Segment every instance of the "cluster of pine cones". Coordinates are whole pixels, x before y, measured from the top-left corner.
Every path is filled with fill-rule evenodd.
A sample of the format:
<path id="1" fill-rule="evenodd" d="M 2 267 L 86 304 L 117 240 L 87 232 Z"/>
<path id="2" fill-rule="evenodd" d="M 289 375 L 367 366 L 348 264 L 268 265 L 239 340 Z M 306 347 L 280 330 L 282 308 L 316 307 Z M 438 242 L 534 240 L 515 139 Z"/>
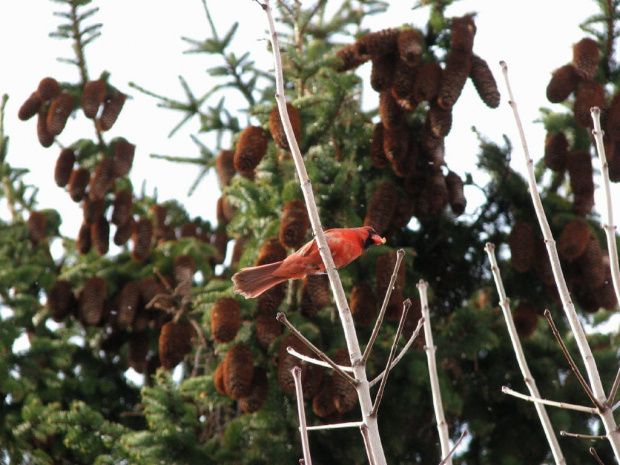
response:
<path id="1" fill-rule="evenodd" d="M 390 229 L 405 226 L 413 215 L 420 219 L 439 216 L 449 203 L 454 214 L 461 215 L 466 206 L 462 179 L 452 171 L 444 172 L 446 166 L 444 140 L 452 127 L 452 110 L 468 78 L 470 78 L 484 103 L 493 108 L 498 107 L 500 98 L 496 83 L 486 62 L 472 52 L 476 28 L 472 17 L 466 16 L 452 21 L 450 49 L 443 68 L 439 62 L 425 59 L 425 43 L 421 33 L 414 29 L 388 29 L 364 35 L 353 44 L 343 47 L 336 55 L 342 60 L 337 70 L 341 72 L 353 69 L 370 60 L 372 64 L 371 85 L 379 94 L 381 122 L 375 125 L 371 143 L 370 156 L 373 166 L 378 169 L 383 169 L 390 165 L 397 176 L 404 179 L 403 184 L 406 195 L 399 195 L 398 189 L 387 182 L 380 185 L 371 202 L 366 219 L 366 224 L 374 226 L 379 234 L 386 234 Z M 408 122 L 407 114 L 419 110 L 426 112 L 422 128 Z"/>

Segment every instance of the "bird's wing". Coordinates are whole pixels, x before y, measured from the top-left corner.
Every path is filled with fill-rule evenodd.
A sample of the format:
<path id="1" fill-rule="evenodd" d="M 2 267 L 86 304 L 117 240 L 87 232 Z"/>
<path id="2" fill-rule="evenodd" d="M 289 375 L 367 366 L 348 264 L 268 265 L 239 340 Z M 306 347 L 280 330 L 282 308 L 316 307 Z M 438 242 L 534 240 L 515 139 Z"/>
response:
<path id="1" fill-rule="evenodd" d="M 312 250 L 317 248 L 315 239 L 314 239 L 305 244 L 305 245 L 295 252 L 295 255 L 302 256 L 300 257 L 305 257 L 309 255 L 312 251 Z"/>

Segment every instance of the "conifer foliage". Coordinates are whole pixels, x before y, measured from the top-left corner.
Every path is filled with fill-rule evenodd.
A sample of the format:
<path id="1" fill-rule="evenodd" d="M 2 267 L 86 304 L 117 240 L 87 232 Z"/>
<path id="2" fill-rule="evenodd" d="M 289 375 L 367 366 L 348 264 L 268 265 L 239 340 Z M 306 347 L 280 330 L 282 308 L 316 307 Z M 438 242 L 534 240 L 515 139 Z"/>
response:
<path id="1" fill-rule="evenodd" d="M 1 200 L 9 205 L 10 217 L 0 219 L 0 345 L 4 354 L 0 366 L 0 444 L 9 463 L 263 464 L 295 462 L 300 455 L 292 366 L 301 367 L 306 417 L 311 425 L 359 419 L 356 389 L 332 371 L 301 360 L 286 349 L 310 356 L 310 350 L 274 318 L 281 311 L 304 335 L 342 366 L 351 364 L 335 317 L 329 283 L 323 275 L 284 283 L 249 301 L 233 294 L 231 276 L 241 268 L 280 261 L 313 237 L 310 223 L 274 96 L 274 77 L 254 63 L 251 49 L 239 56 L 230 49 L 240 41 L 238 22 L 225 32 L 202 0 L 211 34 L 203 39 L 186 39 L 192 52 L 209 58 L 209 88 L 201 94 L 181 77 L 186 103 L 116 80 L 113 69 L 94 78 L 87 67 L 88 46 L 104 31 L 90 0 L 57 0 L 60 23 L 52 35 L 72 45 L 76 57 L 64 60 L 77 69 L 79 78 L 70 83 L 41 71 L 41 81 L 23 101 L 16 117 L 30 125 L 44 152 L 52 152 L 57 160 L 49 179 L 66 194 L 66 205 L 83 219 L 71 238 L 59 237 L 60 213 L 37 208 L 36 190 L 22 183 L 23 171 L 9 163 L 8 136 L 0 123 Z M 472 437 L 458 459 L 466 463 L 548 463 L 550 455 L 530 405 L 503 396 L 502 385 L 524 386 L 498 311 L 483 243 L 505 244 L 501 271 L 514 304 L 513 317 L 541 391 L 568 403 L 583 404 L 582 393 L 540 315 L 545 307 L 557 314 L 557 291 L 523 177 L 510 168 L 511 143 L 496 144 L 479 133 L 479 154 L 448 154 L 445 142 L 454 126 L 473 124 L 453 117 L 463 92 L 477 91 L 480 107 L 497 108 L 503 101 L 489 64 L 476 53 L 476 16 L 449 17 L 451 1 L 430 0 L 428 24 L 408 24 L 405 18 L 383 30 L 366 30 L 365 17 L 386 11 L 387 3 L 376 0 L 338 1 L 338 15 L 328 15 L 325 0 L 309 3 L 277 1 L 288 111 L 315 193 L 325 228 L 370 225 L 389 240 L 340 271 L 361 343 L 365 344 L 388 289 L 398 248 L 407 252 L 388 303 L 385 323 L 367 365 L 378 374 L 385 364 L 405 298 L 415 302 L 403 332 L 411 334 L 422 311 L 415 284 L 421 279 L 430 282 L 434 337 L 449 434 L 455 440 L 466 428 Z M 542 111 L 548 135 L 537 167 L 544 205 L 550 218 L 571 292 L 584 319 L 603 322 L 619 307 L 612 287 L 610 259 L 594 208 L 595 174 L 591 151 L 589 106 L 603 108 L 611 180 L 620 181 L 620 99 L 617 86 L 619 69 L 612 56 L 620 13 L 617 1 L 601 2 L 601 15 L 584 22 L 587 37 L 572 46 L 573 62 L 558 66 L 546 88 L 549 104 L 564 102 L 563 112 Z M 190 162 L 200 168 L 191 190 L 213 169 L 222 195 L 209 200 L 217 210 L 217 223 L 190 216 L 178 201 L 163 202 L 135 189 L 130 179 L 134 158 L 147 156 L 131 134 L 108 136 L 131 104 L 130 93 L 145 93 L 184 116 L 171 134 L 193 117 L 201 122 L 194 137 L 200 156 Z M 440 462 L 423 340 L 418 340 L 391 373 L 378 416 L 388 463 L 436 463 Z M 311 432 L 312 455 L 316 463 L 343 464 L 366 461 L 362 440 L 350 431 Z M 594 333 L 590 337 L 605 384 L 610 386 L 618 364 L 613 335 Z M 555 429 L 596 435 L 600 425 L 590 417 L 550 412 Z M 562 449 L 573 463 L 592 463 L 586 446 L 573 439 L 561 438 Z M 92 132 L 68 141 L 65 130 L 77 117 L 90 122 Z M 483 175 L 459 172 L 455 157 L 469 157 Z M 472 184 L 485 194 L 480 205 L 467 205 Z M 363 111 L 359 97 L 362 90 L 376 109 Z M 604 463 L 612 463 L 612 453 L 603 446 L 597 451 Z M 142 387 L 129 380 L 129 371 L 143 375 Z M 27 334 L 27 348 L 18 351 L 14 342 Z M 242 108 L 234 108 L 230 94 L 242 95 Z M 365 84 L 358 69 L 370 70 L 370 82 Z M 184 156 L 151 163 L 189 162 Z"/>

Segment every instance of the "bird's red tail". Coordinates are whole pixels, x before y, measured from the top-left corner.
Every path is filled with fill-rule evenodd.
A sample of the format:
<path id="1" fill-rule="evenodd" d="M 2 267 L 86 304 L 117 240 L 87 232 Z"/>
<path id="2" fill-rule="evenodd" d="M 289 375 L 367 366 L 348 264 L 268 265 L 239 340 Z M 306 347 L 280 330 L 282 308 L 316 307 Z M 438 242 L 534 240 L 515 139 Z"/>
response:
<path id="1" fill-rule="evenodd" d="M 232 277 L 235 292 L 242 295 L 247 298 L 254 298 L 270 288 L 278 284 L 287 280 L 287 278 L 273 275 L 274 271 L 279 268 L 282 263 L 282 261 L 254 267 L 243 268 Z"/>

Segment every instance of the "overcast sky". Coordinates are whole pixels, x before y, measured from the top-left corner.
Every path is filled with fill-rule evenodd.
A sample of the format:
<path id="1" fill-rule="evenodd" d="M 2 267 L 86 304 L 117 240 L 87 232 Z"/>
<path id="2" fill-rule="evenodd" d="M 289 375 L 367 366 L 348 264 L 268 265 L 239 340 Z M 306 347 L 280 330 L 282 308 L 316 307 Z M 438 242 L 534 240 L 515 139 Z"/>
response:
<path id="1" fill-rule="evenodd" d="M 183 75 L 199 92 L 214 85 L 204 70 L 220 63 L 203 55 L 183 55 L 189 46 L 180 37 L 203 39 L 210 33 L 200 0 L 184 0 L 177 2 L 156 2 L 145 0 L 131 0 L 122 2 L 93 2 L 101 8 L 95 19 L 104 24 L 101 37 L 86 49 L 91 79 L 108 70 L 114 85 L 131 96 L 116 124 L 106 137 L 123 136 L 138 146 L 132 179 L 137 190 L 145 178 L 147 192 L 158 190 L 160 200 L 176 198 L 188 205 L 191 214 L 213 219 L 218 195 L 214 176 L 209 177 L 189 200 L 185 196 L 198 171 L 192 166 L 177 166 L 148 158 L 151 153 L 197 157 L 197 148 L 188 136 L 197 129 L 196 121 L 170 140 L 166 136 L 181 116 L 156 108 L 156 101 L 128 87 L 130 81 L 173 98 L 184 99 L 177 75 Z M 586 17 L 596 12 L 594 0 L 574 0 L 569 9 L 565 0 L 522 0 L 518 1 L 462 0 L 447 9 L 450 17 L 478 11 L 475 52 L 488 61 L 500 86 L 502 101 L 499 109 L 491 110 L 483 105 L 469 82 L 455 109 L 453 129 L 447 139 L 447 160 L 450 167 L 462 175 L 471 170 L 478 151 L 476 139 L 470 128 L 473 124 L 487 137 L 500 143 L 503 133 L 510 137 L 515 148 L 514 167 L 522 172 L 524 163 L 498 63 L 502 59 L 508 63 L 513 86 L 527 131 L 532 155 L 537 159 L 542 153 L 544 134 L 541 124 L 531 124 L 539 115 L 538 109 L 543 106 L 554 107 L 545 100 L 545 89 L 552 71 L 572 59 L 572 44 L 584 37 L 578 26 Z M 35 118 L 27 122 L 20 122 L 16 116 L 19 106 L 36 87 L 41 77 L 52 76 L 61 81 L 77 82 L 76 68 L 56 61 L 56 57 L 73 57 L 69 42 L 50 39 L 48 35 L 60 21 L 52 14 L 64 6 L 46 0 L 8 1 L 0 9 L 0 38 L 3 70 L 0 74 L 0 93 L 10 94 L 5 124 L 6 132 L 11 137 L 9 161 L 12 165 L 30 168 L 32 172 L 27 180 L 41 187 L 40 207 L 56 207 L 67 202 L 67 194 L 53 184 L 53 170 L 59 148 L 44 149 L 37 143 Z M 267 24 L 262 10 L 251 0 L 208 0 L 213 18 L 223 34 L 235 20 L 240 26 L 235 43 L 238 51 L 250 49 L 256 61 L 271 69 L 272 61 L 266 50 Z M 427 8 L 411 11 L 414 0 L 397 0 L 386 13 L 369 19 L 366 25 L 374 30 L 406 24 L 423 27 L 428 16 Z M 79 138 L 93 136 L 93 132 L 80 111 L 60 137 L 61 143 L 68 144 Z M 75 236 L 82 212 L 76 204 L 63 209 L 64 222 L 63 233 Z M 377 93 L 366 92 L 368 106 L 377 105 Z M 209 145 L 213 142 L 206 137 L 199 136 Z"/>

